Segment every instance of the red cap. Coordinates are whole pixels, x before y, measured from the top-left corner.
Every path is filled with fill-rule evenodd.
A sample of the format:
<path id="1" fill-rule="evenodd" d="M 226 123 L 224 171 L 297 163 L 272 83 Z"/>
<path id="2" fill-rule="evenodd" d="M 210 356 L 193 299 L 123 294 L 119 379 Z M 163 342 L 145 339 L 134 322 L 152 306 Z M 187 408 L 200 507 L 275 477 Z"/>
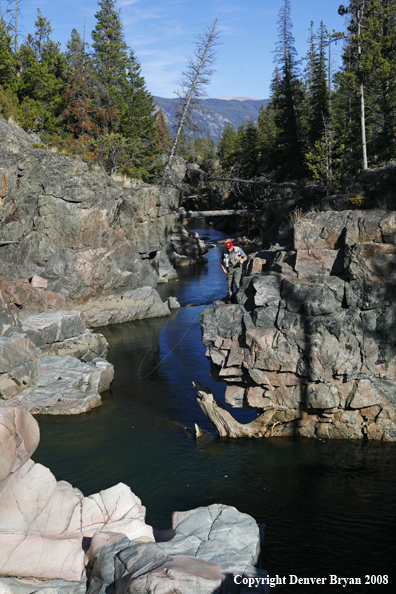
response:
<path id="1" fill-rule="evenodd" d="M 233 242 L 229 241 L 226 243 L 226 248 L 228 249 L 234 246 Z"/>

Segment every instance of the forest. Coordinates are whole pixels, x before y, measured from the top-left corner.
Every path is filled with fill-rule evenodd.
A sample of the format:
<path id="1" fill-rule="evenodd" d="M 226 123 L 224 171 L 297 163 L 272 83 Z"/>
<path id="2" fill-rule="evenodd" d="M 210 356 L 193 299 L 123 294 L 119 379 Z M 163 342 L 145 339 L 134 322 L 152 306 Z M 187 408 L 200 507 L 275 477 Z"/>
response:
<path id="1" fill-rule="evenodd" d="M 262 107 L 257 121 L 248 120 L 236 130 L 228 123 L 218 139 L 217 147 L 204 131 L 192 138 L 187 127 L 180 136 L 178 153 L 191 161 L 199 154 L 204 162 L 217 156 L 223 174 L 248 179 L 259 176 L 274 181 L 296 180 L 311 181 L 332 187 L 342 186 L 360 170 L 384 165 L 394 160 L 396 137 L 396 0 L 352 0 L 337 10 L 344 19 L 344 31 L 329 33 L 324 22 L 307 24 L 308 37 L 306 54 L 300 61 L 295 48 L 290 0 L 282 0 L 278 16 L 278 41 L 274 50 L 274 68 L 268 106 Z M 43 148 L 50 148 L 100 165 L 108 176 L 118 172 L 149 181 L 159 180 L 166 155 L 170 152 L 172 137 L 161 110 L 156 111 L 153 98 L 146 86 L 140 63 L 133 50 L 125 44 L 122 21 L 115 0 L 99 0 L 91 44 L 74 28 L 63 52 L 59 42 L 53 39 L 50 21 L 38 11 L 34 29 L 19 45 L 16 2 L 11 1 L 0 17 L 0 115 L 39 136 Z M 332 66 L 336 46 L 343 49 L 341 64 L 336 71 Z"/>

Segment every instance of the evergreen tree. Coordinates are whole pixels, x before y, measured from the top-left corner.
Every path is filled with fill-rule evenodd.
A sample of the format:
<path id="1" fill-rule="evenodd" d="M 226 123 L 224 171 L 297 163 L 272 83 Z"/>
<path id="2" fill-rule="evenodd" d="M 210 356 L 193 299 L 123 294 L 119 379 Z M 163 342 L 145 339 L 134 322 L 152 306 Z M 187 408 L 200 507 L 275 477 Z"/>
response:
<path id="1" fill-rule="evenodd" d="M 17 57 L 12 49 L 12 36 L 8 33 L 6 23 L 0 18 L 0 85 L 2 85 L 3 89 L 11 89 L 15 90 L 17 84 L 18 62 Z"/>
<path id="2" fill-rule="evenodd" d="M 65 57 L 67 65 L 67 72 L 70 77 L 74 71 L 85 66 L 85 53 L 84 42 L 81 37 L 77 30 L 73 28 L 71 32 L 71 37 L 66 44 L 66 48 Z"/>
<path id="3" fill-rule="evenodd" d="M 349 66 L 348 73 L 354 79 L 357 93 L 360 98 L 360 119 L 361 137 L 362 159 L 363 169 L 367 169 L 367 154 L 365 106 L 365 85 L 367 58 L 369 54 L 367 51 L 368 47 L 367 40 L 363 43 L 364 19 L 364 12 L 366 4 L 366 0 L 351 0 L 348 7 L 340 6 L 339 11 L 341 15 L 347 14 L 349 17 L 349 22 L 348 29 L 349 33 L 348 42 L 344 56 L 344 60 Z M 363 45 L 366 50 L 362 53 Z"/>
<path id="4" fill-rule="evenodd" d="M 57 128 L 57 119 L 63 109 L 63 99 L 66 83 L 66 64 L 64 56 L 60 50 L 60 43 L 56 43 L 49 38 L 52 31 L 50 23 L 39 11 L 35 25 L 35 33 L 27 36 L 26 43 L 21 46 L 19 54 L 21 66 L 21 71 L 18 83 L 18 95 L 20 103 L 18 108 L 22 125 L 27 129 L 35 131 L 53 133 Z"/>
<path id="5" fill-rule="evenodd" d="M 328 34 L 322 20 L 316 36 L 310 42 L 310 50 L 308 56 L 308 71 L 306 97 L 306 102 L 307 133 L 309 146 L 312 146 L 325 135 L 329 125 L 329 92 L 327 82 L 327 67 L 326 46 Z"/>
<path id="6" fill-rule="evenodd" d="M 237 134 L 233 126 L 228 121 L 223 130 L 217 146 L 217 153 L 220 160 L 220 164 L 225 172 L 230 172 L 235 162 L 236 158 L 235 149 L 236 151 L 236 138 Z"/>
<path id="7" fill-rule="evenodd" d="M 156 123 L 155 123 L 157 131 L 158 143 L 160 152 L 164 153 L 168 153 L 172 144 L 172 138 L 163 113 L 162 109 L 159 109 L 156 115 Z"/>
<path id="8" fill-rule="evenodd" d="M 108 133 L 111 128 L 118 122 L 118 115 L 109 103 L 106 89 L 101 85 L 92 70 L 82 65 L 72 72 L 69 85 L 65 94 L 65 108 L 58 120 L 67 122 L 73 135 L 73 143 L 83 147 L 84 142 L 96 139 L 99 135 Z"/>
<path id="9" fill-rule="evenodd" d="M 141 74 L 141 67 L 133 51 L 130 51 L 127 66 L 126 79 L 125 86 L 123 90 L 123 103 L 119 113 L 120 115 L 120 129 L 123 134 L 130 139 L 141 139 L 152 143 L 156 140 L 157 134 L 155 123 L 157 117 L 154 112 L 155 108 L 155 104 L 152 96 L 147 89 L 144 78 Z"/>
<path id="10" fill-rule="evenodd" d="M 268 103 L 267 107 L 261 106 L 259 112 L 257 121 L 258 141 L 259 156 L 261 164 L 264 167 L 268 170 L 269 166 L 271 162 L 271 158 L 276 139 L 275 111 L 272 105 Z"/>
<path id="11" fill-rule="evenodd" d="M 303 150 L 301 130 L 301 118 L 300 113 L 303 97 L 302 87 L 298 77 L 298 70 L 297 53 L 294 46 L 294 39 L 292 35 L 292 23 L 290 13 L 290 0 L 283 0 L 283 5 L 279 12 L 278 25 L 278 42 L 276 46 L 275 59 L 277 66 L 271 86 L 271 107 L 275 112 L 276 136 L 274 150 L 272 156 L 272 167 L 276 172 L 276 176 L 279 180 L 290 179 L 299 179 L 303 174 Z"/>
<path id="12" fill-rule="evenodd" d="M 259 149 L 258 138 L 258 131 L 254 121 L 251 119 L 239 127 L 236 136 L 236 150 L 235 150 L 237 174 L 241 177 L 248 179 L 252 178 L 256 173 L 258 166 Z"/>
<path id="13" fill-rule="evenodd" d="M 97 23 L 92 33 L 95 69 L 98 77 L 101 82 L 107 89 L 110 101 L 115 110 L 120 114 L 125 113 L 126 109 L 124 94 L 125 90 L 128 86 L 127 78 L 128 60 L 127 46 L 124 40 L 121 19 L 116 9 L 116 0 L 101 0 L 98 2 L 100 9 L 95 15 Z"/>
<path id="14" fill-rule="evenodd" d="M 373 162 L 394 160 L 396 145 L 395 131 L 396 127 L 396 2 L 392 0 L 367 0 L 365 5 L 364 22 L 364 30 L 362 36 L 362 63 L 363 75 L 366 93 L 366 121 L 368 150 Z"/>

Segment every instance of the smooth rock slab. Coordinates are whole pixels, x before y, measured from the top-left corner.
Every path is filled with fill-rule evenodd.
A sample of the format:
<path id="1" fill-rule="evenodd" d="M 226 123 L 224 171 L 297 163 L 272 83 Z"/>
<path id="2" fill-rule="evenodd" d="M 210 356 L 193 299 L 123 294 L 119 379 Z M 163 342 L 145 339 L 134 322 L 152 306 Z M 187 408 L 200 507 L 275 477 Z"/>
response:
<path id="1" fill-rule="evenodd" d="M 173 512 L 172 517 L 172 525 L 175 535 L 170 541 L 158 544 L 164 552 L 172 556 L 190 556 L 210 562 L 219 563 L 223 573 L 236 566 L 245 567 L 257 563 L 260 551 L 261 538 L 259 527 L 251 516 L 241 513 L 235 508 L 219 504 L 215 504 L 210 506 L 198 508 L 187 512 Z"/>
<path id="2" fill-rule="evenodd" d="M 130 291 L 119 297 L 113 298 L 107 298 L 93 302 L 87 307 L 81 308 L 84 312 L 87 326 L 92 327 L 97 327 L 139 319 L 155 317 L 160 317 L 170 315 L 170 311 L 168 305 L 163 303 L 157 291 L 151 287 L 141 287 L 141 288 Z"/>
<path id="3" fill-rule="evenodd" d="M 9 594 L 85 594 L 87 585 L 85 578 L 79 582 L 74 582 L 58 579 L 36 582 L 14 578 L 2 577 L 4 578 L 0 578 L 0 594 L 3 594 L 1 587 L 2 586 L 9 589 Z"/>
<path id="4" fill-rule="evenodd" d="M 21 407 L 34 414 L 79 414 L 101 405 L 101 399 L 99 393 L 109 388 L 114 375 L 114 367 L 104 359 L 98 358 L 89 363 L 83 363 L 71 356 L 64 356 L 46 355 L 40 358 L 40 370 L 34 386 L 20 392 L 13 398 L 6 401 L 0 401 L 0 407 Z"/>
<path id="5" fill-rule="evenodd" d="M 121 534 L 99 533 L 94 536 L 88 554 L 92 569 L 88 590 L 88 594 L 104 594 L 114 588 L 114 594 L 153 594 L 177 592 L 179 594 L 212 594 L 221 592 L 240 593 L 240 587 L 235 585 L 229 576 L 237 574 L 252 575 L 258 572 L 250 564 L 256 562 L 260 548 L 260 529 L 250 516 L 240 513 L 234 508 L 222 505 L 213 505 L 186 512 L 175 512 L 172 521 L 173 529 L 168 536 L 173 536 L 168 542 L 128 542 Z M 267 572 L 260 572 L 262 577 Z"/>

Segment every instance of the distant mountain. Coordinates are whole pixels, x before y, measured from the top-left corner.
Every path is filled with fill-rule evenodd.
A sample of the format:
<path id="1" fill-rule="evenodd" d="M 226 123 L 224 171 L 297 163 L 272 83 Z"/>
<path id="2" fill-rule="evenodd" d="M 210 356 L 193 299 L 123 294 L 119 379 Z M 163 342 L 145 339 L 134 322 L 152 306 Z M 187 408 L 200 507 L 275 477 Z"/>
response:
<path id="1" fill-rule="evenodd" d="M 221 98 L 211 98 L 202 100 L 203 109 L 201 113 L 196 113 L 196 121 L 202 128 L 200 135 L 204 135 L 208 132 L 216 143 L 220 134 L 229 121 L 236 129 L 248 119 L 256 120 L 258 116 L 261 105 L 267 105 L 269 99 L 256 99 L 240 97 L 223 97 Z M 164 98 L 153 96 L 158 109 L 162 109 L 168 126 L 172 132 L 174 122 L 174 116 L 175 106 L 178 100 L 177 98 Z"/>

